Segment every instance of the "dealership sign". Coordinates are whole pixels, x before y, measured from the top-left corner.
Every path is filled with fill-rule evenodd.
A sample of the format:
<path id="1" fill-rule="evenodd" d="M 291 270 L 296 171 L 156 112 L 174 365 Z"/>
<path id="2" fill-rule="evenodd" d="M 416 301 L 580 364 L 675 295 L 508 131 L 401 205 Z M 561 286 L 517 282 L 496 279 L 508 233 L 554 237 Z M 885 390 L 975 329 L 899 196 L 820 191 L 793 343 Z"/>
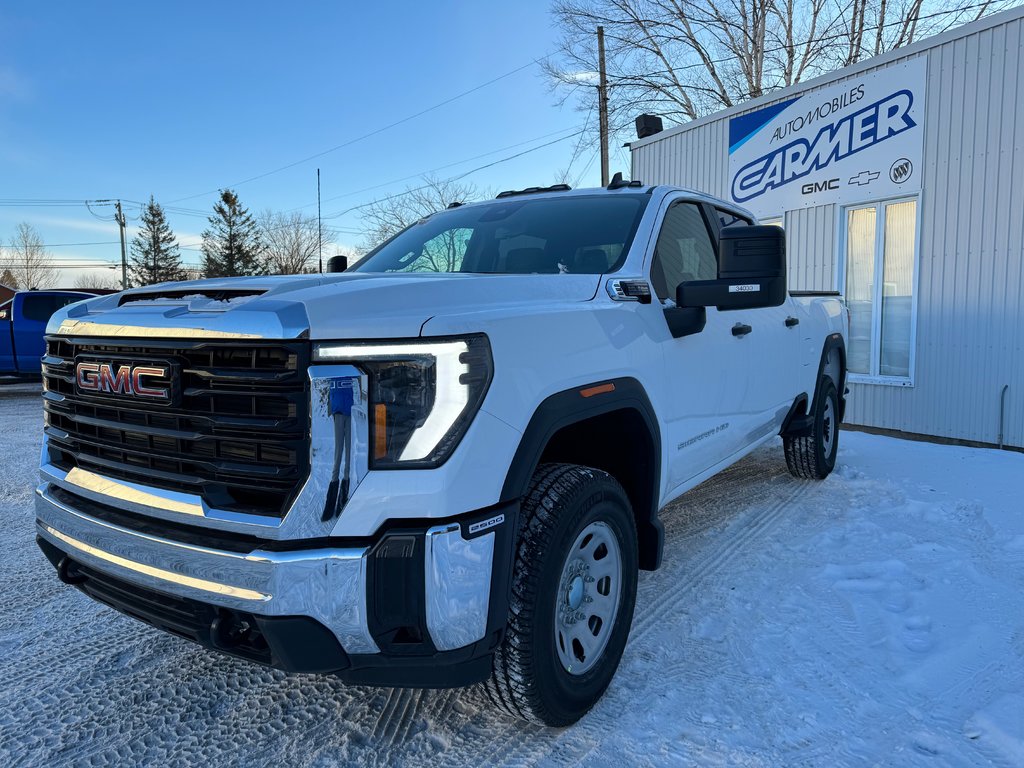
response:
<path id="1" fill-rule="evenodd" d="M 761 216 L 779 214 L 788 210 L 831 203 L 854 202 L 920 191 L 926 61 L 923 56 L 905 64 L 893 66 L 730 119 L 729 124 L 730 198 Z"/>

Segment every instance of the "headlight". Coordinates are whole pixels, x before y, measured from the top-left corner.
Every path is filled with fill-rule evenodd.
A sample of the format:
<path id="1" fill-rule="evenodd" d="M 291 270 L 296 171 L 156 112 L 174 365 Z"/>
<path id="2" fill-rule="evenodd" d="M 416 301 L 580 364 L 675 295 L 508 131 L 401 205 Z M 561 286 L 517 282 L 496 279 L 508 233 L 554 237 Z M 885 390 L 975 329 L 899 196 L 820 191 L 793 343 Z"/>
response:
<path id="1" fill-rule="evenodd" d="M 351 343 L 320 343 L 314 349 L 314 359 L 319 362 L 351 363 L 367 373 L 369 381 L 370 468 L 434 467 L 443 463 L 458 444 L 484 399 L 492 374 L 490 347 L 484 335 L 458 338 L 424 339 L 420 341 Z"/>

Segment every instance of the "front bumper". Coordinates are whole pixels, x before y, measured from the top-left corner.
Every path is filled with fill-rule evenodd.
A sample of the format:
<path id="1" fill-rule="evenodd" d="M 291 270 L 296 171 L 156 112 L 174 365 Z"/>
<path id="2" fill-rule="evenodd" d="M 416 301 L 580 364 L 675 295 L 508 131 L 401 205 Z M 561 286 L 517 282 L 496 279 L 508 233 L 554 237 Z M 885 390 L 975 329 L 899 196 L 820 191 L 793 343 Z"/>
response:
<path id="1" fill-rule="evenodd" d="M 298 671 L 334 671 L 357 682 L 423 686 L 461 685 L 489 674 L 489 654 L 500 640 L 507 612 L 508 581 L 518 506 L 485 509 L 445 521 L 406 522 L 371 539 L 275 542 L 158 521 L 104 505 L 51 483 L 43 483 L 36 493 L 37 534 L 42 548 L 64 580 L 124 612 L 214 648 L 282 668 Z M 176 616 L 184 611 L 201 631 L 176 631 L 164 614 Z M 154 612 L 154 601 L 167 610 Z"/>

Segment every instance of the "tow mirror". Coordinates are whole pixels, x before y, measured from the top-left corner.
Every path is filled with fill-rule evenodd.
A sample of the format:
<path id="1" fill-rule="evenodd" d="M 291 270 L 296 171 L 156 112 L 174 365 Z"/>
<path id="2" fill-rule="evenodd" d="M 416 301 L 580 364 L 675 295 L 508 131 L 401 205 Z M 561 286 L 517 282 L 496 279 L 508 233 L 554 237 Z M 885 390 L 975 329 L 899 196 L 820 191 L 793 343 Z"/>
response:
<path id="1" fill-rule="evenodd" d="M 345 272 L 348 266 L 348 257 L 341 255 L 337 255 L 328 259 L 327 266 L 327 272 L 332 273 Z"/>
<path id="2" fill-rule="evenodd" d="M 717 307 L 719 311 L 780 306 L 786 299 L 786 251 L 784 229 L 769 225 L 735 225 L 723 229 L 719 237 L 718 280 L 691 281 L 680 284 L 676 292 L 676 303 L 680 308 Z"/>

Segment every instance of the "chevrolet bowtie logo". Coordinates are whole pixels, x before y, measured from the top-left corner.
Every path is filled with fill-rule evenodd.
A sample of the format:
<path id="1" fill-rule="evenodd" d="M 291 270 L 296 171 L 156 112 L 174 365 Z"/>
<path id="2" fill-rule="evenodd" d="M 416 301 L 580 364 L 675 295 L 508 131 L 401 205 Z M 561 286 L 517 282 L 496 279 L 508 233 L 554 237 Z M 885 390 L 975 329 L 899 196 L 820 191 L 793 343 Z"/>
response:
<path id="1" fill-rule="evenodd" d="M 857 175 L 849 179 L 849 184 L 865 185 L 869 184 L 880 176 L 880 172 L 872 171 L 862 171 Z"/>

